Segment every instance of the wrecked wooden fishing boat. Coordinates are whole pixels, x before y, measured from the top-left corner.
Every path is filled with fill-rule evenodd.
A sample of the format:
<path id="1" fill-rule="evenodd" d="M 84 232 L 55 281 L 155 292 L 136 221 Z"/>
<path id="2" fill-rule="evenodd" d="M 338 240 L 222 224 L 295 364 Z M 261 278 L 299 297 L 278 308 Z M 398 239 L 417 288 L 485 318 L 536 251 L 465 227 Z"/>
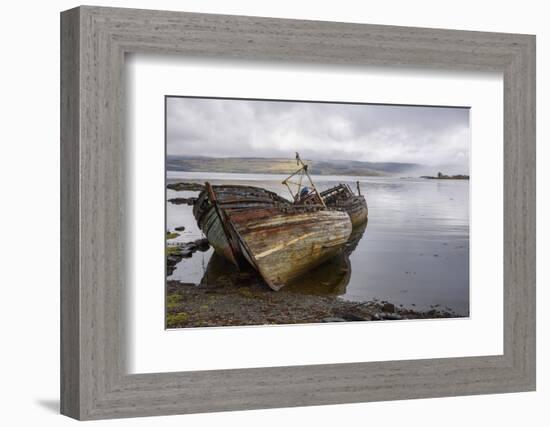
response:
<path id="1" fill-rule="evenodd" d="M 357 186 L 358 194 L 356 195 L 347 184 L 340 184 L 327 190 L 321 192 L 320 195 L 327 207 L 337 208 L 345 210 L 350 217 L 353 227 L 356 227 L 364 223 L 368 220 L 368 207 L 365 198 L 360 191 L 359 182 L 357 182 Z"/>
<path id="2" fill-rule="evenodd" d="M 310 203 L 306 205 L 299 205 L 292 203 L 273 192 L 258 187 L 234 185 L 212 185 L 206 183 L 193 208 L 193 213 L 198 224 L 217 253 L 222 255 L 238 267 L 248 264 L 258 271 L 268 285 L 274 290 L 278 290 L 290 281 L 322 263 L 341 251 L 348 240 L 352 230 L 351 220 L 345 212 L 328 208 L 322 203 Z"/>

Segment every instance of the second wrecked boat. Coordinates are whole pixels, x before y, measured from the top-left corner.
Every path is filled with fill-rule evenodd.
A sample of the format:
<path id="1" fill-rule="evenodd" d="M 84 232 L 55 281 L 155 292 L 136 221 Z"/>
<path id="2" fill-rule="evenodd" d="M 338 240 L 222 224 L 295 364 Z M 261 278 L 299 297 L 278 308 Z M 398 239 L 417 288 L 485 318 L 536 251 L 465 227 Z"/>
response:
<path id="1" fill-rule="evenodd" d="M 320 195 L 323 200 L 328 207 L 343 209 L 349 214 L 353 227 L 356 227 L 364 223 L 368 220 L 368 209 L 366 201 L 360 191 L 359 184 L 357 181 L 357 185 L 358 195 L 354 194 L 350 187 L 346 184 L 341 184 L 321 192 Z"/>
<path id="2" fill-rule="evenodd" d="M 294 204 L 272 192 L 258 187 L 234 185 L 212 185 L 206 183 L 193 208 L 193 212 L 199 226 L 217 252 L 239 267 L 248 264 L 255 268 L 272 289 L 278 290 L 290 281 L 337 254 L 344 246 L 348 240 L 352 230 L 351 220 L 347 213 L 340 210 L 327 208 L 324 203 Z"/>

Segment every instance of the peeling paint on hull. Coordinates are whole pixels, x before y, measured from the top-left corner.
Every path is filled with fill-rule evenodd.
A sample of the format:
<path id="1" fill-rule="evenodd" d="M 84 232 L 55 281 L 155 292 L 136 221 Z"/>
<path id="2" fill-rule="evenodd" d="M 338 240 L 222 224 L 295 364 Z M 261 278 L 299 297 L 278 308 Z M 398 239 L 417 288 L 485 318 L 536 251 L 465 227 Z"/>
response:
<path id="1" fill-rule="evenodd" d="M 351 220 L 345 212 L 312 205 L 304 206 L 295 205 L 275 194 L 261 188 L 245 186 L 208 186 L 210 190 L 201 193 L 193 209 L 195 217 L 199 225 L 216 251 L 238 266 L 245 261 L 257 270 L 272 289 L 278 290 L 290 281 L 337 254 L 342 249 L 349 238 L 352 228 Z"/>
<path id="2" fill-rule="evenodd" d="M 353 199 L 349 201 L 344 208 L 347 213 L 349 214 L 353 227 L 356 227 L 366 222 L 368 218 L 368 208 L 365 200 L 363 196 L 353 196 Z"/>
<path id="3" fill-rule="evenodd" d="M 355 195 L 346 184 L 339 184 L 339 185 L 322 192 L 321 195 L 327 207 L 335 208 L 346 211 L 350 217 L 353 227 L 356 227 L 364 223 L 368 220 L 368 207 L 364 195 Z"/>

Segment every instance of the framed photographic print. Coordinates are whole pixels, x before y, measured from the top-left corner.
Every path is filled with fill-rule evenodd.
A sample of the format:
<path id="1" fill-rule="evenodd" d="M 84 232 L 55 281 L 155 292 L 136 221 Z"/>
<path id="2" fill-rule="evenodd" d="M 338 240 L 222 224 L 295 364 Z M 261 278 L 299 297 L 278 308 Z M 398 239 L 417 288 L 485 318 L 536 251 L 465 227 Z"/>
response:
<path id="1" fill-rule="evenodd" d="M 78 420 L 219 411 L 535 390 L 535 36 L 94 7 L 84 6 L 61 13 L 62 218 L 61 391 L 62 412 Z"/>
<path id="2" fill-rule="evenodd" d="M 167 282 L 166 327 L 226 326 L 469 317 L 469 108 L 457 107 L 355 104 L 301 101 L 166 96 L 166 203 Z M 368 225 L 370 203 L 372 221 Z"/>

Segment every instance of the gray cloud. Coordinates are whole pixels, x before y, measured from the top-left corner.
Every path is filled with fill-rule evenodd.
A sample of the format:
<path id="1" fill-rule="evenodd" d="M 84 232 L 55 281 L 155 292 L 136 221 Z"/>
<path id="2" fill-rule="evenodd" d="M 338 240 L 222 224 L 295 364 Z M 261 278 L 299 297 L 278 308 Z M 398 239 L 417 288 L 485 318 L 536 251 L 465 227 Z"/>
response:
<path id="1" fill-rule="evenodd" d="M 169 97 L 167 101 L 167 154 L 199 155 L 216 157 L 231 156 L 292 158 L 295 151 L 299 151 L 304 158 L 402 162 L 418 163 L 434 169 L 440 168 L 451 173 L 467 173 L 469 162 L 469 110 L 465 108 L 322 103 L 262 101 Z"/>

